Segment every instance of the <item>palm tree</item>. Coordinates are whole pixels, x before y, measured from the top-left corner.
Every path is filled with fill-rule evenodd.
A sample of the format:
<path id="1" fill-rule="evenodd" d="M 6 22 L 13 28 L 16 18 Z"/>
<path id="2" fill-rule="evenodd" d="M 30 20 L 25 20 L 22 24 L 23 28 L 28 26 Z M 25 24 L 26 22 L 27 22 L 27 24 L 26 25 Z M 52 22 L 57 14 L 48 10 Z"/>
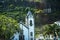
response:
<path id="1" fill-rule="evenodd" d="M 44 25 L 46 26 L 42 28 L 43 31 L 44 29 L 43 34 L 55 34 L 55 31 L 57 36 L 60 29 L 58 25 L 56 24 L 47 24 L 49 25 Z"/>

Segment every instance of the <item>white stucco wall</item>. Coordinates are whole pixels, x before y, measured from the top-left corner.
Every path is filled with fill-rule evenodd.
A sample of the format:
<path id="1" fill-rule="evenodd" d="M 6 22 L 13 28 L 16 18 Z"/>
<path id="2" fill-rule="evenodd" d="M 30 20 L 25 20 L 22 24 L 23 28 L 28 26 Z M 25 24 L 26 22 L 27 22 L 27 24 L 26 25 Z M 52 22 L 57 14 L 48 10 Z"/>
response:
<path id="1" fill-rule="evenodd" d="M 20 24 L 20 27 L 23 31 L 24 39 L 27 40 L 28 40 L 28 30 L 24 25 Z"/>
<path id="2" fill-rule="evenodd" d="M 29 15 L 28 21 L 29 33 L 29 39 L 31 40 L 32 37 L 33 39 L 34 40 L 34 19 L 32 15 L 31 18 Z M 32 27 L 30 24 L 30 20 L 32 20 Z M 31 31 L 33 34 L 32 33 L 33 36 L 31 36 Z"/>
<path id="3" fill-rule="evenodd" d="M 60 26 L 60 21 L 55 21 L 57 22 L 53 22 L 56 24 Z"/>
<path id="4" fill-rule="evenodd" d="M 27 29 L 24 25 L 20 24 L 20 28 L 23 29 L 23 35 L 25 36 L 25 40 L 31 40 L 31 38 L 34 40 L 34 22 L 34 18 L 31 12 L 29 11 L 28 11 L 25 21 L 27 22 L 25 23 L 28 28 Z M 30 20 L 32 20 L 32 27 L 30 24 Z M 31 36 L 31 31 L 33 34 L 32 33 L 33 36 Z M 28 29 L 29 27 L 29 31 Z"/>

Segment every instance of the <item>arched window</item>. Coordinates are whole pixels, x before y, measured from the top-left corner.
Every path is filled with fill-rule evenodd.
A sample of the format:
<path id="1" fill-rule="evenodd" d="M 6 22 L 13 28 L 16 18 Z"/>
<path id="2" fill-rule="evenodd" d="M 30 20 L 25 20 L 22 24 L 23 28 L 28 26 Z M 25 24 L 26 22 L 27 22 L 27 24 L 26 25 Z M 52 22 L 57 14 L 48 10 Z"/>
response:
<path id="1" fill-rule="evenodd" d="M 30 20 L 30 26 L 32 26 L 32 20 Z"/>
<path id="2" fill-rule="evenodd" d="M 30 39 L 33 40 L 33 38 Z"/>
<path id="3" fill-rule="evenodd" d="M 30 35 L 33 36 L 33 32 L 31 32 Z"/>

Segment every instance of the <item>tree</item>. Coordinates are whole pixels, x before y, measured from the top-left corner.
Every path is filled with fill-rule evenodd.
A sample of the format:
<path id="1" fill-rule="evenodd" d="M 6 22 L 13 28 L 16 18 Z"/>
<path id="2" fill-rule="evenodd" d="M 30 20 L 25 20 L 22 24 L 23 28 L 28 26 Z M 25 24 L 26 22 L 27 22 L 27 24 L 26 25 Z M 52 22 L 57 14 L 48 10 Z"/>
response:
<path id="1" fill-rule="evenodd" d="M 18 32 L 19 28 L 17 21 L 11 18 L 12 17 L 7 17 L 4 15 L 0 15 L 0 38 L 3 38 L 0 40 L 4 39 L 5 40 L 9 40 L 9 39 L 13 34 L 15 31 L 16 29 Z"/>
<path id="2" fill-rule="evenodd" d="M 56 24 L 50 24 L 46 25 L 42 28 L 43 31 L 44 29 L 43 34 L 54 34 L 56 31 L 57 35 L 60 29 L 58 25 Z"/>

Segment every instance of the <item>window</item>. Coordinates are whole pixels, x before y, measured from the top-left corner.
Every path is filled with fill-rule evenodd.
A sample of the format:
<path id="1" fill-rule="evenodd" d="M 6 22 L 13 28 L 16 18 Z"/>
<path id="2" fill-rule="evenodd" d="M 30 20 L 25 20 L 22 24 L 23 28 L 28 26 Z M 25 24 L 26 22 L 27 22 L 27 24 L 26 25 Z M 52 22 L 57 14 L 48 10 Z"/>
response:
<path id="1" fill-rule="evenodd" d="M 30 20 L 30 26 L 32 26 L 32 20 Z"/>
<path id="2" fill-rule="evenodd" d="M 29 33 L 32 35 L 30 36 L 33 36 L 33 32 Z"/>
<path id="3" fill-rule="evenodd" d="M 33 40 L 33 38 L 30 39 Z"/>

